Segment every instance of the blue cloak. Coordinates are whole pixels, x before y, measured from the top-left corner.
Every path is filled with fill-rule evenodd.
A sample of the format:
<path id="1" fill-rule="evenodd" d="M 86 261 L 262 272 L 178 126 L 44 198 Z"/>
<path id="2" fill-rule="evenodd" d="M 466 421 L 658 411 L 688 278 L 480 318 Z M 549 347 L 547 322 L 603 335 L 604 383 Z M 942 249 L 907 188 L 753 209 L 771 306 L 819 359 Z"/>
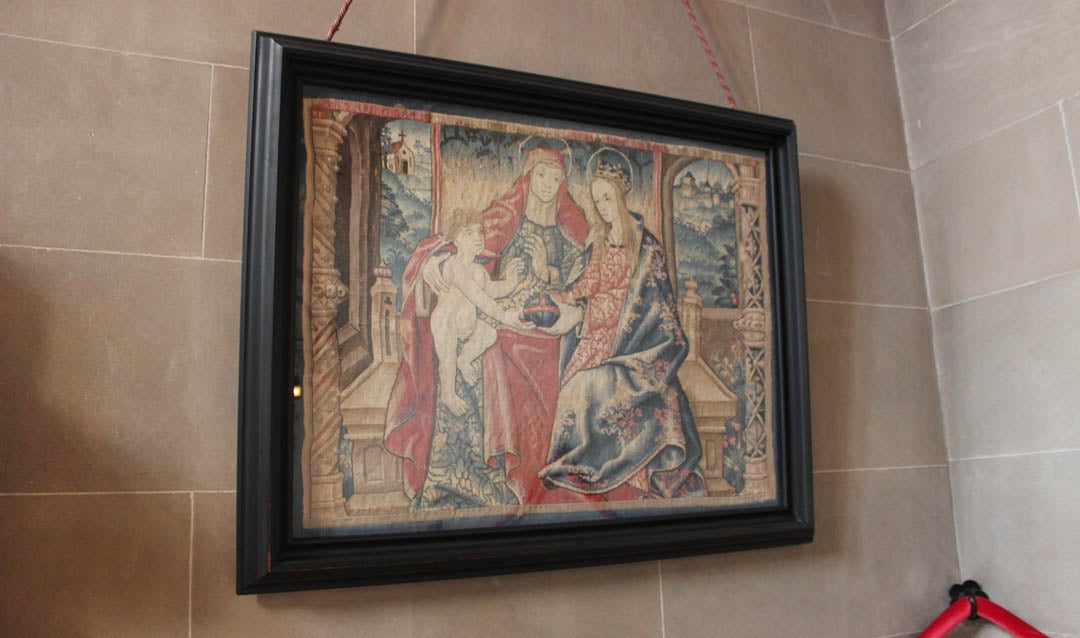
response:
<path id="1" fill-rule="evenodd" d="M 704 481 L 698 466 L 703 451 L 688 401 L 676 375 L 688 352 L 688 344 L 678 317 L 676 299 L 667 270 L 665 249 L 634 215 L 642 239 L 639 252 L 639 264 L 631 279 L 611 356 L 594 368 L 583 369 L 564 381 L 559 394 L 547 465 L 539 474 L 547 483 L 584 494 L 603 494 L 629 482 L 647 497 L 705 496 Z M 561 369 L 563 373 L 578 342 L 574 333 L 564 336 Z"/>

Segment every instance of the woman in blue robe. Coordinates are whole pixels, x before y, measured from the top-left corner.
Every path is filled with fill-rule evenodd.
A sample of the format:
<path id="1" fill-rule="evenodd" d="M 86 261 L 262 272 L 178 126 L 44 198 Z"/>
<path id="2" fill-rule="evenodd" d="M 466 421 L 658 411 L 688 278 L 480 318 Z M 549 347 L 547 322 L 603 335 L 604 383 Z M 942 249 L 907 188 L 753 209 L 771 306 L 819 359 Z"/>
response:
<path id="1" fill-rule="evenodd" d="M 689 350 L 678 316 L 675 294 L 667 271 L 665 250 L 653 234 L 643 227 L 641 217 L 628 211 L 624 198 L 630 182 L 618 171 L 595 175 L 589 190 L 599 218 L 593 230 L 586 269 L 567 291 L 552 293 L 560 310 L 560 320 L 547 332 L 563 335 L 561 383 L 546 467 L 539 474 L 547 486 L 602 496 L 608 500 L 705 496 L 704 481 L 698 466 L 701 455 L 701 444 L 686 396 L 676 375 Z"/>

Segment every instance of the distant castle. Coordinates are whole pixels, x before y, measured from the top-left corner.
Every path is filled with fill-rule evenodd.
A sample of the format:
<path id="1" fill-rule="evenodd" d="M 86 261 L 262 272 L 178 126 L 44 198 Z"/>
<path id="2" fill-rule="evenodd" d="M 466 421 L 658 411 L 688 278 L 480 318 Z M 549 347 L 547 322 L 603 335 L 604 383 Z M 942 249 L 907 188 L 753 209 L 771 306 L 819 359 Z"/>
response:
<path id="1" fill-rule="evenodd" d="M 691 171 L 687 171 L 682 177 L 675 191 L 681 196 L 685 207 L 699 206 L 703 208 L 720 208 L 723 204 L 724 192 L 720 186 L 715 187 L 706 179 L 700 186 Z"/>

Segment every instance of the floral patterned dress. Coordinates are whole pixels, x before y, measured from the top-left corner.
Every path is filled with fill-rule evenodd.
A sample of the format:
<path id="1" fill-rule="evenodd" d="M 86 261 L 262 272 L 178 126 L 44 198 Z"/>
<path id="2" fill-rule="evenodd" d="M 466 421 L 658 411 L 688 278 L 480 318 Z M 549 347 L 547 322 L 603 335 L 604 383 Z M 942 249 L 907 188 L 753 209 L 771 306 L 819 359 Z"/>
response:
<path id="1" fill-rule="evenodd" d="M 563 303 L 574 303 L 580 299 L 587 299 L 588 303 L 579 336 L 580 340 L 574 353 L 562 376 L 563 384 L 579 371 L 596 366 L 611 356 L 622 310 L 631 281 L 631 263 L 624 246 L 608 246 L 600 258 L 591 260 L 579 279 L 566 291 L 552 293 Z"/>

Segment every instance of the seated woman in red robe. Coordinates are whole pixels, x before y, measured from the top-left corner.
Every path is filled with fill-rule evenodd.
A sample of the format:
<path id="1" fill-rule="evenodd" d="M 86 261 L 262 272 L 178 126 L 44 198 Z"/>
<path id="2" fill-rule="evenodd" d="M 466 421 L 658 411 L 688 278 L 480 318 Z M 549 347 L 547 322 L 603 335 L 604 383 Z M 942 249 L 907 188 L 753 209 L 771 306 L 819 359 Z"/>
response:
<path id="1" fill-rule="evenodd" d="M 500 326 L 496 343 L 481 356 L 482 385 L 475 389 L 482 406 L 484 456 L 488 464 L 505 471 L 508 483 L 521 504 L 593 501 L 579 492 L 547 489 L 537 475 L 546 462 L 559 389 L 558 381 L 560 338 L 535 329 L 523 330 Z M 527 298 L 541 290 L 563 290 L 581 269 L 582 254 L 589 227 L 581 208 L 570 196 L 565 185 L 566 165 L 562 153 L 541 145 L 528 153 L 523 173 L 507 191 L 483 212 L 484 255 L 493 278 L 499 278 L 501 266 L 519 258 L 525 263 L 528 275 L 514 294 L 501 302 L 520 309 Z M 402 458 L 406 492 L 412 499 L 425 482 L 436 405 L 432 390 L 434 361 L 426 304 L 429 289 L 437 294 L 448 289 L 439 272 L 444 257 L 439 254 L 454 249 L 443 235 L 435 235 L 420 242 L 404 272 L 402 283 L 403 304 L 399 330 L 402 341 L 403 362 L 388 405 L 385 445 L 390 452 Z"/>
<path id="2" fill-rule="evenodd" d="M 676 375 L 689 350 L 677 313 L 676 301 L 660 243 L 626 207 L 625 194 L 630 184 L 624 173 L 609 165 L 602 165 L 591 183 L 591 195 L 601 219 L 592 236 L 588 266 L 570 289 L 552 294 L 560 310 L 560 320 L 547 332 L 565 335 L 561 382 L 547 464 L 539 474 L 551 487 L 612 500 L 705 496 L 703 477 L 698 467 L 702 449 L 689 404 Z"/>

